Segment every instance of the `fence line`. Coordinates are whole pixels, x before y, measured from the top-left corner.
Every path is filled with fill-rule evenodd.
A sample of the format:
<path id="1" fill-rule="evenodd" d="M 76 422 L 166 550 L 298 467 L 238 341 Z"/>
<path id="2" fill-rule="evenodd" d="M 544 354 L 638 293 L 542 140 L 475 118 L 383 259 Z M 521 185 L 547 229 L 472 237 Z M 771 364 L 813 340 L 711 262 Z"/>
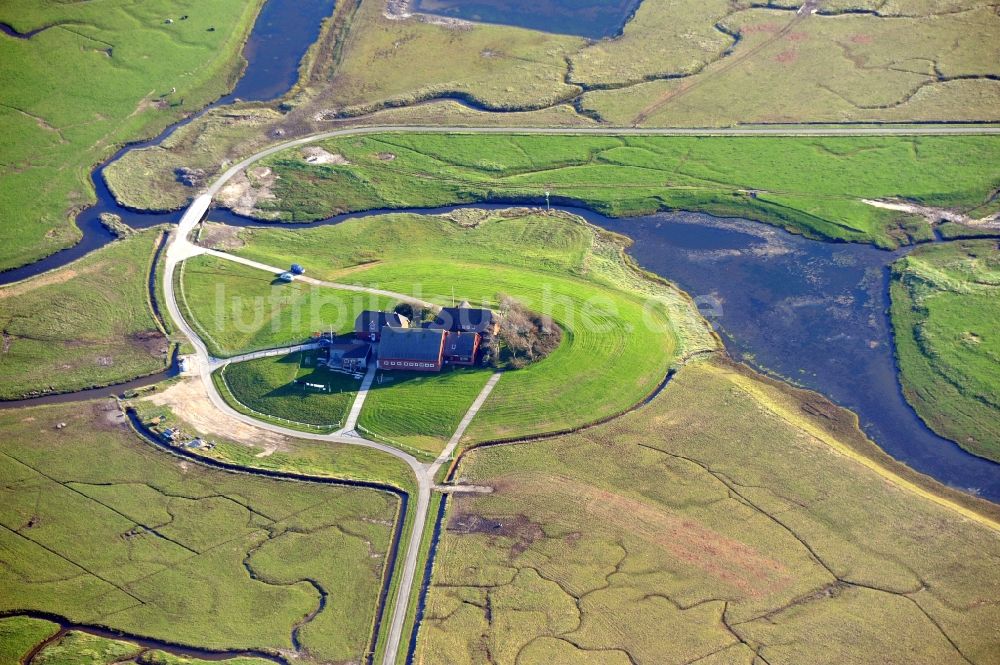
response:
<path id="1" fill-rule="evenodd" d="M 340 428 L 342 424 L 341 421 L 329 426 L 323 425 L 319 425 L 286 419 L 275 415 L 263 413 L 251 408 L 239 400 L 232 391 L 225 377 L 225 371 L 229 364 L 227 363 L 220 371 L 220 375 L 222 383 L 230 397 L 240 407 L 254 415 L 262 417 L 265 420 L 275 420 L 294 425 L 297 425 L 322 432 L 326 431 L 333 432 Z"/>
<path id="2" fill-rule="evenodd" d="M 356 425 L 355 430 L 365 434 L 374 440 L 378 440 L 396 447 L 410 451 L 419 456 L 424 456 L 428 458 L 433 458 L 435 454 L 428 451 L 405 444 L 395 441 L 387 437 L 378 434 L 360 425 Z"/>

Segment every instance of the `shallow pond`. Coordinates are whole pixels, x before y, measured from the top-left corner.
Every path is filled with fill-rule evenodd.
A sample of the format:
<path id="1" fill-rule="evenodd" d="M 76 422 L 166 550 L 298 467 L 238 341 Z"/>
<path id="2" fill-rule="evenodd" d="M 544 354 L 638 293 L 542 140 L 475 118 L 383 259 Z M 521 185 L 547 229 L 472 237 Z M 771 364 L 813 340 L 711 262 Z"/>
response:
<path id="1" fill-rule="evenodd" d="M 642 0 L 414 0 L 414 10 L 424 13 L 479 22 L 508 25 L 554 33 L 574 35 L 595 39 L 618 35 Z"/>
<path id="2" fill-rule="evenodd" d="M 812 241 L 769 226 L 743 220 L 723 220 L 699 214 L 673 213 L 617 221 L 589 216 L 592 221 L 636 240 L 629 252 L 646 268 L 674 281 L 698 300 L 700 310 L 715 323 L 733 357 L 821 393 L 859 414 L 864 431 L 894 458 L 953 487 L 972 492 L 995 501 L 1000 500 L 1000 465 L 970 454 L 928 429 L 903 397 L 898 381 L 888 316 L 888 266 L 901 255 L 866 246 Z"/>

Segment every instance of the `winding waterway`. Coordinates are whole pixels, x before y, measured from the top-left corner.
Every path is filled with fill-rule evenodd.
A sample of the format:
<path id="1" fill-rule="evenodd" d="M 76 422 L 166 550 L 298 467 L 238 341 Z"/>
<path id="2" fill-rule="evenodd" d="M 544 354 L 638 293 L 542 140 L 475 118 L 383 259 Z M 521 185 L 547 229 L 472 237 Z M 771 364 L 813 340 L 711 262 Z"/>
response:
<path id="1" fill-rule="evenodd" d="M 693 213 L 675 213 L 613 221 L 588 214 L 590 221 L 634 239 L 630 253 L 643 267 L 672 280 L 697 299 L 700 309 L 718 328 L 732 357 L 821 393 L 858 414 L 864 431 L 894 458 L 953 487 L 1000 502 L 1000 465 L 969 453 L 927 428 L 903 397 L 898 381 L 888 309 L 889 265 L 906 251 L 888 252 L 864 245 L 818 242 L 747 220 L 724 220 Z"/>
<path id="2" fill-rule="evenodd" d="M 142 212 L 125 209 L 118 205 L 104 179 L 104 169 L 129 151 L 158 145 L 176 131 L 213 108 L 237 101 L 268 101 L 281 96 L 295 84 L 299 64 L 307 49 L 318 38 L 323 20 L 332 15 L 335 0 L 267 0 L 261 10 L 243 50 L 247 65 L 234 90 L 200 111 L 168 127 L 157 137 L 124 146 L 93 171 L 91 177 L 97 200 L 96 204 L 79 213 L 75 221 L 84 236 L 79 243 L 26 266 L 0 272 L 0 285 L 15 282 L 67 264 L 114 240 L 114 235 L 100 223 L 102 212 L 120 215 L 129 226 L 139 229 L 166 223 L 177 223 L 182 212 Z M 34 31 L 17 37 L 29 38 L 40 31 Z"/>
<path id="3" fill-rule="evenodd" d="M 563 208 L 601 226 L 632 236 L 636 242 L 630 252 L 647 268 L 673 280 L 696 297 L 703 297 L 704 313 L 715 320 L 732 356 L 822 393 L 859 414 L 865 431 L 892 456 L 948 485 L 1000 501 L 1000 466 L 967 453 L 929 430 L 902 397 L 897 379 L 887 316 L 887 266 L 899 255 L 860 245 L 832 244 L 807 240 L 761 224 L 680 213 L 614 220 L 577 208 Z M 289 89 L 305 49 L 316 39 L 322 19 L 331 14 L 334 0 L 267 0 L 245 50 L 249 65 L 235 90 L 215 104 L 241 99 L 273 99 Z M 144 228 L 163 223 L 176 223 L 181 212 L 149 213 L 127 210 L 118 205 L 103 180 L 103 168 L 131 149 L 156 145 L 191 118 L 170 127 L 155 139 L 123 148 L 92 174 L 99 203 L 81 213 L 77 221 L 85 237 L 79 244 L 28 266 L 0 273 L 0 284 L 13 282 L 62 266 L 110 242 L 114 238 L 99 222 L 101 212 L 117 213 L 130 227 Z M 144 385 L 159 379 L 150 377 L 120 386 L 46 399 L 62 401 Z M 211 219 L 244 227 L 258 223 L 217 209 Z M 377 210 L 308 224 L 286 225 L 290 228 L 334 223 L 390 211 Z M 503 207 L 499 204 L 409 210 L 420 213 L 440 213 L 462 207 Z"/>

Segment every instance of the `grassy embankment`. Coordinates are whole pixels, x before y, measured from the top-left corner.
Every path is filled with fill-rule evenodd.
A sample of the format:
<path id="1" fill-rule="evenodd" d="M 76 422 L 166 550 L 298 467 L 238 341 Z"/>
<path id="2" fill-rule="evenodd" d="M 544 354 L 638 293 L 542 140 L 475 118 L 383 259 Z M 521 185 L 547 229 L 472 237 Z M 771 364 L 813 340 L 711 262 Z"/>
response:
<path id="1" fill-rule="evenodd" d="M 959 241 L 919 248 L 893 265 L 891 287 L 891 312 L 903 392 L 920 416 L 932 429 L 978 455 L 1000 461 L 1000 290 L 1000 256 L 996 240 L 976 241 Z"/>
<path id="2" fill-rule="evenodd" d="M 89 172 L 123 143 L 154 135 L 167 125 L 215 100 L 233 85 L 243 65 L 240 53 L 261 1 L 225 0 L 208 4 L 191 0 L 155 0 L 139 3 L 116 0 L 102 3 L 13 0 L 0 4 L 0 20 L 23 33 L 50 26 L 26 40 L 0 34 L 0 149 L 4 160 L 0 172 L 0 218 L 8 221 L 0 229 L 0 269 L 19 266 L 74 243 L 81 236 L 70 219 L 74 211 L 94 201 Z"/>
<path id="3" fill-rule="evenodd" d="M 138 440 L 123 422 L 114 404 L 94 402 L 62 407 L 44 407 L 0 414 L 4 438 L 0 463 L 9 482 L 0 506 L 2 566 L 0 576 L 0 611 L 16 609 L 51 611 L 82 623 L 98 622 L 124 631 L 206 648 L 292 649 L 291 632 L 298 625 L 303 659 L 324 662 L 358 660 L 366 650 L 397 502 L 391 495 L 368 489 L 294 483 L 225 473 L 178 461 Z M 326 606 L 310 621 L 302 620 L 318 608 L 321 588 L 328 594 Z"/>
<path id="4" fill-rule="evenodd" d="M 247 243 L 234 251 L 254 260 L 281 266 L 293 259 L 302 262 L 313 276 L 383 288 L 447 304 L 454 298 L 495 305 L 498 294 L 510 294 L 531 309 L 552 316 L 565 332 L 561 346 L 545 359 L 522 370 L 506 372 L 468 432 L 474 440 L 533 434 L 577 426 L 631 407 L 652 391 L 678 359 L 718 344 L 686 297 L 672 286 L 646 278 L 625 262 L 621 238 L 601 232 L 570 215 L 508 211 L 479 215 L 473 213 L 450 217 L 394 215 L 353 220 L 339 225 L 295 230 L 255 230 L 242 236 Z M 375 385 L 362 412 L 361 423 L 371 435 L 434 452 L 442 447 L 487 378 L 488 370 L 453 372 L 419 381 L 395 374 Z M 215 302 L 203 292 L 215 279 L 206 272 L 199 287 L 186 283 L 187 298 Z M 211 310 L 197 310 L 203 318 Z M 419 387 L 420 402 L 413 401 Z"/>
<path id="5" fill-rule="evenodd" d="M 584 433 L 522 445 L 483 448 L 466 453 L 456 473 L 466 482 L 493 486 L 494 494 L 451 497 L 416 654 L 416 662 L 476 663 L 486 658 L 498 663 L 601 662 L 739 662 L 886 663 L 988 662 L 997 649 L 997 578 L 991 571 L 990 554 L 1000 552 L 1000 514 L 993 505 L 953 492 L 889 460 L 857 430 L 856 418 L 814 394 L 799 391 L 721 360 L 684 366 L 664 393 L 642 410 Z"/>
<path id="6" fill-rule="evenodd" d="M 489 378 L 490 370 L 481 368 L 452 368 L 437 374 L 413 372 L 382 372 L 370 390 L 358 423 L 360 431 L 391 442 L 412 452 L 436 456 L 454 433 L 464 415 Z"/>
<path id="7" fill-rule="evenodd" d="M 159 231 L 149 230 L 115 242 L 63 268 L 0 289 L 0 328 L 4 337 L 0 355 L 0 398 L 7 399 L 48 392 L 64 392 L 125 381 L 162 370 L 169 361 L 168 341 L 154 316 L 149 302 L 147 280 Z"/>
<path id="8" fill-rule="evenodd" d="M 360 381 L 348 375 L 316 368 L 316 352 L 299 352 L 290 355 L 265 358 L 232 364 L 219 371 L 219 378 L 223 381 L 228 392 L 242 405 L 254 411 L 275 417 L 316 426 L 325 430 L 334 430 L 342 424 L 356 396 Z M 325 387 L 325 391 L 295 383 L 296 379 Z"/>
<path id="9" fill-rule="evenodd" d="M 884 248 L 932 237 L 923 218 L 867 205 L 861 199 L 904 198 L 927 205 L 966 210 L 980 207 L 1000 181 L 995 165 L 1000 154 L 1000 137 L 893 137 L 861 138 L 516 136 L 443 134 L 381 134 L 364 137 L 345 137 L 320 143 L 328 152 L 346 157 L 350 165 L 307 164 L 300 147 L 263 160 L 279 176 L 270 189 L 277 200 L 261 199 L 254 214 L 285 220 L 312 220 L 340 212 L 385 207 L 430 206 L 493 200 L 544 202 L 544 192 L 550 190 L 553 200 L 582 204 L 606 215 L 621 216 L 679 209 L 758 219 L 818 238 L 873 243 Z"/>

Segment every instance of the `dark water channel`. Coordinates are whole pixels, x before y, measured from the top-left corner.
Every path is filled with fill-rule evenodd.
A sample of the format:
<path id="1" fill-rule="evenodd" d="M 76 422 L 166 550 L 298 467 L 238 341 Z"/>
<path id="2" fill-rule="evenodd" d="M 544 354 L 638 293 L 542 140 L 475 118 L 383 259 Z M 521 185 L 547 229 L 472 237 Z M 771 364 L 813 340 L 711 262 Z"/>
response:
<path id="1" fill-rule="evenodd" d="M 268 101 L 278 98 L 290 90 L 297 80 L 299 65 L 308 48 L 318 39 L 323 19 L 332 16 L 335 0 L 267 0 L 260 13 L 242 53 L 249 64 L 233 91 L 218 101 L 215 105 L 227 104 L 237 100 L 250 101 Z"/>
<path id="2" fill-rule="evenodd" d="M 761 224 L 682 213 L 614 221 L 580 209 L 564 208 L 604 227 L 630 235 L 636 241 L 631 253 L 646 267 L 670 279 L 695 296 L 722 333 L 733 356 L 822 393 L 859 414 L 865 431 L 892 456 L 944 483 L 996 501 L 1000 500 L 1000 466 L 969 454 L 927 429 L 902 397 L 898 384 L 887 315 L 887 266 L 899 255 L 864 246 L 811 241 Z M 318 34 L 321 21 L 332 13 L 334 0 L 267 0 L 245 50 L 249 64 L 235 91 L 217 102 L 271 99 L 290 89 L 301 57 Z M 77 245 L 28 266 L 0 273 L 0 285 L 63 266 L 114 239 L 99 223 L 100 212 L 116 213 L 134 229 L 178 221 L 181 212 L 145 213 L 120 208 L 103 181 L 103 168 L 128 150 L 158 144 L 189 119 L 168 128 L 157 138 L 124 148 L 92 174 L 99 203 L 81 213 L 77 220 L 85 238 Z M 522 17 L 536 11 L 550 31 L 566 31 L 618 11 L 618 29 L 637 3 L 631 0 L 597 1 L 540 0 L 530 5 L 522 0 L 466 2 L 435 0 L 437 10 L 461 6 L 465 12 L 481 5 L 501 8 L 504 22 L 521 25 Z M 241 226 L 258 224 L 224 211 L 212 211 L 211 219 Z M 287 228 L 328 224 L 389 211 L 371 211 Z M 94 393 L 138 387 L 163 378 L 158 375 Z M 90 395 L 78 393 L 44 399 L 54 401 L 68 401 Z M 464 206 L 414 210 L 409 212 L 439 213 Z M 432 0 L 421 0 L 419 7 L 426 11 Z M 561 13 L 558 20 L 543 17 L 552 12 Z"/>
<path id="3" fill-rule="evenodd" d="M 414 0 L 413 9 L 423 13 L 472 21 L 521 27 L 553 33 L 574 35 L 595 39 L 618 35 L 639 5 L 642 0 Z"/>
<path id="4" fill-rule="evenodd" d="M 591 221 L 635 239 L 630 252 L 642 266 L 674 281 L 698 300 L 700 310 L 715 323 L 733 357 L 819 392 L 859 414 L 864 431 L 890 455 L 948 485 L 996 501 L 1000 500 L 1000 465 L 968 453 L 928 429 L 905 400 L 899 386 L 888 315 L 888 266 L 902 254 L 860 245 L 811 241 L 769 226 L 742 220 L 722 220 L 702 214 L 672 213 L 617 221 L 590 216 Z"/>
<path id="5" fill-rule="evenodd" d="M 100 215 L 107 212 L 117 214 L 132 228 L 146 228 L 165 223 L 177 223 L 181 211 L 154 213 L 128 210 L 119 206 L 104 180 L 104 169 L 129 151 L 157 145 L 177 130 L 214 107 L 231 103 L 238 99 L 245 101 L 265 101 L 277 98 L 289 90 L 296 81 L 298 66 L 307 49 L 318 37 L 323 19 L 332 16 L 335 0 L 267 0 L 260 12 L 243 51 L 248 64 L 233 91 L 197 113 L 167 128 L 157 137 L 125 146 L 94 170 L 91 177 L 98 202 L 77 215 L 76 222 L 84 236 L 80 242 L 31 264 L 0 273 L 0 285 L 18 281 L 67 264 L 112 241 L 115 236 L 100 223 Z M 28 39 L 35 32 L 20 36 Z"/>

